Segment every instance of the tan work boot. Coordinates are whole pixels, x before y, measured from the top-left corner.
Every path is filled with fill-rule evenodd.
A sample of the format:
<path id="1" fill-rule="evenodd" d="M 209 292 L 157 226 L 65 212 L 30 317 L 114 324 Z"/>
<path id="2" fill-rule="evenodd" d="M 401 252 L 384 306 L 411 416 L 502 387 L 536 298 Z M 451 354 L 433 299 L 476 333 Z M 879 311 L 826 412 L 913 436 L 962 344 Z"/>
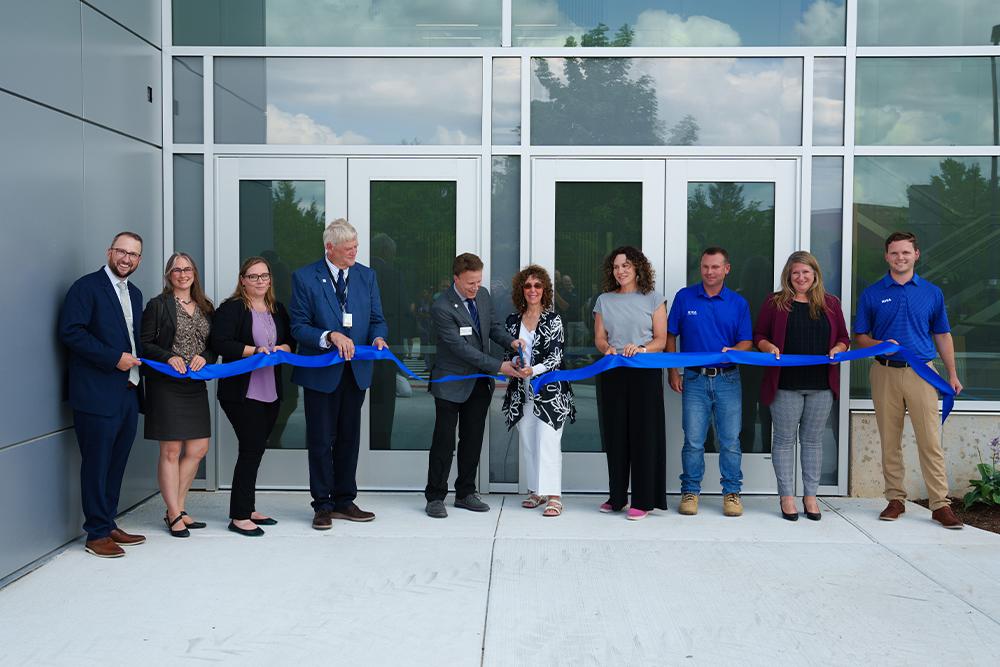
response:
<path id="1" fill-rule="evenodd" d="M 740 495 L 736 493 L 725 494 L 723 508 L 725 516 L 733 516 L 731 517 L 741 516 L 743 512 L 743 508 Z"/>
<path id="2" fill-rule="evenodd" d="M 699 495 L 691 493 L 684 493 L 682 496 L 678 512 L 683 515 L 696 515 L 698 510 Z"/>

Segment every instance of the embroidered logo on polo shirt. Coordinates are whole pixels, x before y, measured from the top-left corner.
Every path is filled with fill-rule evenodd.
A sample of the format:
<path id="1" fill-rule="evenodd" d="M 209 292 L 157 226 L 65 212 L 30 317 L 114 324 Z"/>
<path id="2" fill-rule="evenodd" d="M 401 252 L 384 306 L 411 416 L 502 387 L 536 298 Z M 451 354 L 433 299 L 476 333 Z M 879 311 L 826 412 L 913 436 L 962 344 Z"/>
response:
<path id="1" fill-rule="evenodd" d="M 698 314 L 697 310 L 688 310 L 687 313 L 687 315 L 696 315 Z"/>
<path id="2" fill-rule="evenodd" d="M 893 300 L 890 298 L 884 298 L 886 299 L 882 299 L 881 302 L 883 304 L 891 302 Z"/>

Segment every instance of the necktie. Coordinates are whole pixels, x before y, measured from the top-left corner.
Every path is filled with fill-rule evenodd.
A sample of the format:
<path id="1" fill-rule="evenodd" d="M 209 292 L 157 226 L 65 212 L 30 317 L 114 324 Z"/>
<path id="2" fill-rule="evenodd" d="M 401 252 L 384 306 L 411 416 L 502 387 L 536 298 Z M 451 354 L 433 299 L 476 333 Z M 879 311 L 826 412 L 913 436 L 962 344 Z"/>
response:
<path id="1" fill-rule="evenodd" d="M 336 295 L 342 309 L 345 307 L 346 301 L 346 286 L 344 278 L 344 273 L 343 269 L 339 269 L 335 286 Z"/>
<path id="2" fill-rule="evenodd" d="M 477 307 L 473 298 L 465 299 L 470 314 L 474 324 L 477 332 L 481 334 L 481 327 L 480 320 Z"/>
<path id="3" fill-rule="evenodd" d="M 119 280 L 117 284 L 119 300 L 123 313 L 128 333 L 129 340 L 131 348 L 131 354 L 136 355 L 136 349 L 133 330 L 133 317 L 131 304 L 127 284 L 125 280 Z M 129 371 L 128 382 L 135 385 L 139 385 L 139 372 L 138 367 L 132 367 Z"/>

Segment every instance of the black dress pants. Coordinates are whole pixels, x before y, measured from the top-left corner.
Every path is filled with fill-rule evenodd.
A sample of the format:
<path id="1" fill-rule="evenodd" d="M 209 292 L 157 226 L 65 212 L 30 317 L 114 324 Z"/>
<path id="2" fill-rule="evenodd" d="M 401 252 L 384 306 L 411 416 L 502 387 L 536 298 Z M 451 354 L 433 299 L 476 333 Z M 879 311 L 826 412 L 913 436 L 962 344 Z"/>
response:
<path id="1" fill-rule="evenodd" d="M 628 503 L 629 482 L 631 478 L 632 507 L 640 510 L 667 509 L 666 494 L 666 460 L 663 381 L 661 369 L 616 368 L 602 374 L 601 400 L 598 406 L 602 425 L 602 440 L 607 456 L 610 493 L 609 503 L 616 512 Z"/>
<path id="2" fill-rule="evenodd" d="M 255 490 L 258 471 L 266 446 L 279 414 L 280 404 L 278 400 L 268 403 L 246 398 L 244 402 L 230 401 L 220 401 L 221 406 L 233 427 L 238 439 L 238 456 L 233 475 L 229 517 L 236 520 L 250 519 L 252 513 L 255 509 Z"/>
<path id="3" fill-rule="evenodd" d="M 480 377 L 466 402 L 458 403 L 435 397 L 436 418 L 429 455 L 428 476 L 425 497 L 428 501 L 445 499 L 448 492 L 448 481 L 455 449 L 455 431 L 458 426 L 458 473 L 455 484 L 456 498 L 462 498 L 476 492 L 476 475 L 479 464 L 485 426 L 491 400 L 490 380 Z"/>

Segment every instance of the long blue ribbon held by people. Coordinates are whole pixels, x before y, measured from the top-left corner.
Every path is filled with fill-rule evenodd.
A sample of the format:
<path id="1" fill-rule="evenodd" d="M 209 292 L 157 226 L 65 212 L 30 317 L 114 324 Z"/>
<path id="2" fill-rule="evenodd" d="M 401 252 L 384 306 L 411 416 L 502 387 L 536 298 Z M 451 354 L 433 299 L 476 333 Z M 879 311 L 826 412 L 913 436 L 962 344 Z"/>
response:
<path id="1" fill-rule="evenodd" d="M 900 357 L 910 365 L 918 376 L 938 390 L 942 397 L 942 423 L 946 420 L 954 405 L 955 392 L 948 382 L 906 348 L 890 342 L 883 342 L 871 347 L 851 350 L 835 354 L 833 358 L 823 355 L 782 355 L 779 359 L 768 353 L 743 351 L 732 351 L 713 353 L 690 352 L 684 353 L 642 353 L 629 357 L 618 355 L 608 355 L 588 366 L 569 370 L 550 371 L 531 380 L 532 389 L 537 392 L 542 385 L 558 381 L 572 382 L 587 379 L 608 370 L 619 367 L 656 369 L 707 366 L 732 363 L 759 366 L 782 367 L 822 365 L 871 357 L 892 355 Z"/>
<path id="2" fill-rule="evenodd" d="M 903 358 L 920 377 L 939 391 L 943 398 L 942 421 L 946 420 L 954 405 L 955 392 L 949 384 L 931 368 L 905 348 L 891 342 L 884 342 L 872 347 L 852 350 L 834 355 L 833 359 L 822 355 L 782 355 L 779 360 L 773 354 L 739 351 L 712 353 L 644 353 L 629 357 L 618 355 L 608 355 L 585 367 L 547 372 L 531 380 L 532 388 L 537 392 L 542 385 L 559 381 L 580 381 L 617 367 L 664 369 L 736 363 L 750 365 L 780 367 L 819 365 L 894 354 Z M 197 371 L 189 370 L 183 374 L 177 372 L 168 364 L 143 358 L 143 364 L 170 377 L 208 380 L 229 377 L 284 363 L 294 366 L 315 368 L 336 365 L 344 361 L 338 351 L 334 350 L 322 355 L 300 355 L 277 350 L 269 354 L 259 353 L 234 362 L 207 365 Z M 504 376 L 495 376 L 487 374 L 451 375 L 431 380 L 418 376 L 397 358 L 388 348 L 378 349 L 372 346 L 356 346 L 353 360 L 364 361 L 390 360 L 408 377 L 423 382 L 447 382 L 482 377 L 504 380 Z"/>

